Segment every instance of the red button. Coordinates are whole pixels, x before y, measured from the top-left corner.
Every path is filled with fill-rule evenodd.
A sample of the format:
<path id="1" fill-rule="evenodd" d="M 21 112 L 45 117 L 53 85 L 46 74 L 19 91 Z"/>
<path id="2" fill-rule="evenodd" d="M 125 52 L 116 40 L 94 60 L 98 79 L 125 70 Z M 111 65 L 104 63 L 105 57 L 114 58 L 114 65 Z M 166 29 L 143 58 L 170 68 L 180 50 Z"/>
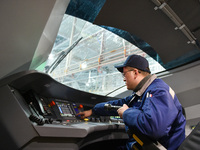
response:
<path id="1" fill-rule="evenodd" d="M 50 104 L 47 106 L 51 107 L 55 105 L 55 102 L 52 100 Z"/>
<path id="2" fill-rule="evenodd" d="M 78 108 L 81 109 L 83 108 L 83 105 L 81 103 Z"/>

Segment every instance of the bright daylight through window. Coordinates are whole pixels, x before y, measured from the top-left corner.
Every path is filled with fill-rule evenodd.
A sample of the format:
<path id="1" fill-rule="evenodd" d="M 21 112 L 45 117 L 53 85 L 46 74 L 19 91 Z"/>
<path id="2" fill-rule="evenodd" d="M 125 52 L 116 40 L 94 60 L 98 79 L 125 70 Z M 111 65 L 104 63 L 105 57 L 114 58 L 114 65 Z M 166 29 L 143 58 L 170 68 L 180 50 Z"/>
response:
<path id="1" fill-rule="evenodd" d="M 50 55 L 46 63 L 46 72 L 48 69 L 48 74 L 58 81 L 70 87 L 80 90 L 101 95 L 106 95 L 114 90 L 119 88 L 125 85 L 122 78 L 121 74 L 113 66 L 123 63 L 128 55 L 132 54 L 136 54 L 141 55 L 147 58 L 150 63 L 150 68 L 153 74 L 154 73 L 164 70 L 165 69 L 161 66 L 154 60 L 141 50 L 129 42 L 111 32 L 93 24 L 77 18 L 67 15 L 65 15 L 62 21 L 54 46 Z M 58 64 L 56 68 L 50 68 L 57 58 L 61 56 L 61 54 L 64 59 Z M 75 44 L 73 48 L 70 47 Z"/>

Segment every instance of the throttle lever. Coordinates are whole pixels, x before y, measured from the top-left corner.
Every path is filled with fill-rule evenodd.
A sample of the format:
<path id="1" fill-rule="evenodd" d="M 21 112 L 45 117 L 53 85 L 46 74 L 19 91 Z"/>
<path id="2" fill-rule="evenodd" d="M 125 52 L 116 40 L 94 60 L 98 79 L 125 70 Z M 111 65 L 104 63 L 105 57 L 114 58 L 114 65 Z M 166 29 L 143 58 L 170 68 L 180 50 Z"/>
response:
<path id="1" fill-rule="evenodd" d="M 105 104 L 104 106 L 104 110 L 105 109 L 108 111 L 112 110 L 116 110 L 122 107 L 123 106 L 116 106 L 109 104 Z"/>

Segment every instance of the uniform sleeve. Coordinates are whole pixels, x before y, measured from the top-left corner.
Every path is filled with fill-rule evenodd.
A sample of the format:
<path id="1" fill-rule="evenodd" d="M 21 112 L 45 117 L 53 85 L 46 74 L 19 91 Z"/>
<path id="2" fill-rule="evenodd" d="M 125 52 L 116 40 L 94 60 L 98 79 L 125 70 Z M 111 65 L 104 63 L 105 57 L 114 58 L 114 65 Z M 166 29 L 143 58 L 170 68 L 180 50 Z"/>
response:
<path id="1" fill-rule="evenodd" d="M 143 134 L 147 135 L 155 139 L 157 139 L 163 136 L 168 134 L 171 128 L 171 126 L 176 117 L 178 113 L 178 111 L 175 105 L 174 104 L 174 100 L 168 89 L 154 88 L 154 89 L 150 91 L 151 96 L 147 98 L 146 99 L 143 106 L 141 110 L 132 108 L 127 109 L 123 114 L 123 118 L 124 122 L 129 128 L 133 130 L 136 129 L 140 130 Z"/>
<path id="2" fill-rule="evenodd" d="M 127 96 L 129 97 L 126 97 L 122 99 L 115 100 L 101 103 L 95 105 L 93 109 L 92 110 L 93 114 L 101 116 L 118 116 L 118 114 L 116 110 L 114 110 L 108 111 L 104 109 L 104 105 L 106 104 L 110 104 L 116 106 L 123 106 L 123 104 L 128 104 L 128 102 L 131 98 L 131 96 Z"/>

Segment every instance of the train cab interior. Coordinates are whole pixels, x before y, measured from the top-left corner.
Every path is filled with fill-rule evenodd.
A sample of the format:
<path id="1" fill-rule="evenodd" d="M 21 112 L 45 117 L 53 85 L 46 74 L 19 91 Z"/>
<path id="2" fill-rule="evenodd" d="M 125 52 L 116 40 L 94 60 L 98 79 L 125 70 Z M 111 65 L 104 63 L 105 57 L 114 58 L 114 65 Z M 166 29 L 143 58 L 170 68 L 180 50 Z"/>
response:
<path id="1" fill-rule="evenodd" d="M 125 143 L 128 138 L 123 120 L 118 116 L 92 116 L 82 120 L 76 114 L 82 111 L 91 109 L 98 103 L 119 99 L 131 95 L 133 91 L 127 90 L 121 74 L 114 66 L 122 64 L 129 55 L 136 54 L 145 57 L 149 62 L 151 73 L 165 81 L 175 92 L 182 106 L 186 122 L 185 133 L 186 138 L 178 150 L 194 150 L 200 147 L 200 82 L 199 78 L 200 66 L 200 0 L 123 0 L 119 1 L 103 0 L 0 0 L 0 18 L 1 22 L 0 29 L 0 99 L 0 125 L 1 129 L 0 140 L 0 150 L 72 150 L 113 149 Z M 154 149 L 166 150 L 161 144 L 148 141 L 151 147 L 140 149 L 156 150 Z"/>

